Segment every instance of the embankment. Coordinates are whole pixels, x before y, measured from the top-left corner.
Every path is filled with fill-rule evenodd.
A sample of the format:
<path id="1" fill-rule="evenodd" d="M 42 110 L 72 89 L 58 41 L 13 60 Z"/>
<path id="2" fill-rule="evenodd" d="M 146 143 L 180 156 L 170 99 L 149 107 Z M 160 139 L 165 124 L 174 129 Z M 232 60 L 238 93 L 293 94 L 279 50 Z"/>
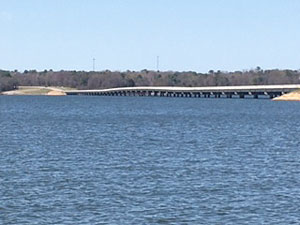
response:
<path id="1" fill-rule="evenodd" d="M 10 91 L 3 92 L 0 94 L 5 95 L 41 95 L 58 96 L 62 96 L 66 95 L 65 90 L 74 90 L 72 89 L 71 89 L 63 87 L 54 87 L 36 86 L 19 86 L 18 89 Z"/>
<path id="2" fill-rule="evenodd" d="M 276 97 L 271 100 L 276 101 L 300 101 L 300 90 L 298 90 L 296 91 L 282 95 L 283 96 Z"/>

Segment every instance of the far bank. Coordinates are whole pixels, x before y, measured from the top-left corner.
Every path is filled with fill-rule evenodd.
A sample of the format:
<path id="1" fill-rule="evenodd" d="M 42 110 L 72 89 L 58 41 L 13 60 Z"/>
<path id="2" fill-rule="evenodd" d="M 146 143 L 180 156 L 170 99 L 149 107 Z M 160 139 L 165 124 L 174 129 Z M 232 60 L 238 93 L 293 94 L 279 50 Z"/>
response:
<path id="1" fill-rule="evenodd" d="M 2 95 L 12 95 L 16 96 L 25 95 L 39 95 L 58 96 L 64 96 L 66 95 L 65 91 L 75 90 L 77 89 L 62 87 L 55 87 L 37 86 L 18 86 L 17 89 L 0 93 Z"/>

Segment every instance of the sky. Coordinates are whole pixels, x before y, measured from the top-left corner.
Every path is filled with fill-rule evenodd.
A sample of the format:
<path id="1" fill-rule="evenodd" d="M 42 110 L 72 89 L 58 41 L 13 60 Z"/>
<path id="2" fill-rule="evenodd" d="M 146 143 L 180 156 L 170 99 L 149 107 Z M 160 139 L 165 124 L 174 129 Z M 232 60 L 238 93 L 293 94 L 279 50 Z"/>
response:
<path id="1" fill-rule="evenodd" d="M 225 71 L 247 70 L 259 66 L 264 69 L 300 69 L 300 0 L 294 0 L 23 0 L 0 0 L 0 69 L 15 70 L 35 69 L 39 71 L 46 69 L 61 70 L 84 70 L 89 71 L 93 69 L 93 58 L 95 58 L 95 69 L 99 71 L 108 69 L 113 71 L 140 70 L 144 69 L 156 70 L 157 64 L 157 56 L 159 56 L 159 70 L 206 72 L 211 69 Z"/>

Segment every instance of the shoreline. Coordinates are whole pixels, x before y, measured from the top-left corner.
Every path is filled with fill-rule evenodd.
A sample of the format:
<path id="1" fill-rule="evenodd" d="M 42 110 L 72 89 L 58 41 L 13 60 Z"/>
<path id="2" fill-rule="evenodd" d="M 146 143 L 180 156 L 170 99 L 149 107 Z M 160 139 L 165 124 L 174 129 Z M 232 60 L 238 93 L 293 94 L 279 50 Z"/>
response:
<path id="1" fill-rule="evenodd" d="M 295 91 L 282 95 L 278 97 L 273 98 L 272 101 L 300 101 L 300 90 L 296 90 L 298 91 Z"/>
<path id="2" fill-rule="evenodd" d="M 75 90 L 75 89 L 63 87 L 56 87 L 48 86 L 50 87 L 42 86 L 19 86 L 17 89 L 9 91 L 1 92 L 0 91 L 0 95 L 7 96 L 64 96 L 66 95 L 65 91 L 71 90 Z"/>
<path id="3" fill-rule="evenodd" d="M 0 91 L 0 95 L 7 96 L 66 96 L 68 91 L 76 91 L 76 89 L 72 88 L 64 87 L 44 86 L 19 86 L 17 89 L 9 91 L 1 92 Z M 297 90 L 292 92 L 270 99 L 273 101 L 300 101 L 300 90 Z"/>

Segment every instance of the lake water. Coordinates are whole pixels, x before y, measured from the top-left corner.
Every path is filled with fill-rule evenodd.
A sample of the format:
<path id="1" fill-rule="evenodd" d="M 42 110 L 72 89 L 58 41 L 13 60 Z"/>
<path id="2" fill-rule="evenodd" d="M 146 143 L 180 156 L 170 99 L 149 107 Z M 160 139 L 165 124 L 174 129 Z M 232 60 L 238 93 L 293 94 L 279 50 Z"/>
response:
<path id="1" fill-rule="evenodd" d="M 32 96 L 0 96 L 0 224 L 176 224 L 300 224 L 300 103 L 292 102 L 273 102 L 268 100 L 212 99 L 141 97 L 97 97 L 75 96 L 60 97 Z"/>

